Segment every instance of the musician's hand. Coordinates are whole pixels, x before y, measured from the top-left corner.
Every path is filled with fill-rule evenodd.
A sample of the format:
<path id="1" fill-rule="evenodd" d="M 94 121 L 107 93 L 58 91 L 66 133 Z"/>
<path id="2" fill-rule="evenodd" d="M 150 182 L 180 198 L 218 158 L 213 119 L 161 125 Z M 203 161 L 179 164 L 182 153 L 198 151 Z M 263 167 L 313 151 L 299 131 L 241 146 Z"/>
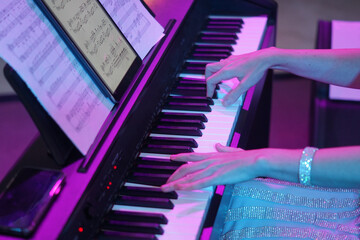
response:
<path id="1" fill-rule="evenodd" d="M 163 191 L 167 192 L 175 190 L 188 190 L 199 189 L 210 186 L 215 185 L 230 184 L 249 180 L 254 178 L 260 176 L 260 170 L 258 162 L 261 157 L 260 152 L 256 150 L 252 151 L 245 151 L 241 149 L 222 146 L 221 144 L 216 144 L 216 150 L 219 152 L 207 153 L 187 153 L 171 156 L 171 159 L 175 161 L 188 161 L 192 163 L 182 165 L 168 180 L 166 184 L 160 187 Z"/>
<path id="2" fill-rule="evenodd" d="M 207 96 L 209 97 L 213 96 L 215 90 L 216 84 L 224 80 L 228 80 L 233 78 L 237 78 L 239 80 L 239 84 L 226 95 L 223 100 L 223 106 L 229 106 L 234 103 L 237 99 L 251 87 L 257 83 L 265 74 L 267 69 L 269 69 L 270 65 L 270 60 L 269 56 L 273 53 L 272 48 L 269 48 L 242 55 L 232 56 L 228 58 L 220 61 L 220 62 L 208 64 L 205 71 L 205 76 L 207 80 Z"/>

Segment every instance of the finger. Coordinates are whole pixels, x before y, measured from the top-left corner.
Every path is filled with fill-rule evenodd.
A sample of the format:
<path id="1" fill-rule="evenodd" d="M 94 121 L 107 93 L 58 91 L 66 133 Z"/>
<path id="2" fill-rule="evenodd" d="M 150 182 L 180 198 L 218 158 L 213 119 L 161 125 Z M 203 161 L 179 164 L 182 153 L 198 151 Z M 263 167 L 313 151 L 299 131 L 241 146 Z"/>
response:
<path id="1" fill-rule="evenodd" d="M 179 183 L 174 185 L 174 190 L 195 190 L 200 189 L 211 186 L 216 185 L 214 176 L 210 176 L 203 178 L 193 182 L 183 183 Z"/>
<path id="2" fill-rule="evenodd" d="M 174 161 L 182 161 L 186 162 L 191 161 L 195 161 L 193 162 L 204 160 L 214 155 L 214 153 L 180 153 L 182 154 L 172 155 L 171 154 L 170 159 Z"/>
<path id="3" fill-rule="evenodd" d="M 223 105 L 225 106 L 229 106 L 237 101 L 238 98 L 247 91 L 253 86 L 261 79 L 265 76 L 266 72 L 263 73 L 263 74 L 259 76 L 259 74 L 254 74 L 248 75 L 243 77 L 237 87 L 233 89 L 224 97 L 223 101 Z"/>
<path id="4" fill-rule="evenodd" d="M 212 75 L 218 71 L 223 67 L 225 66 L 225 64 L 223 60 L 220 60 L 220 62 L 212 63 L 207 64 L 205 68 L 205 78 L 207 78 Z"/>
<path id="5" fill-rule="evenodd" d="M 218 142 L 215 146 L 216 150 L 219 152 L 239 152 L 244 150 L 240 148 L 228 147 L 223 145 L 219 143 Z"/>
<path id="6" fill-rule="evenodd" d="M 177 169 L 168 179 L 167 182 L 168 183 L 175 181 L 184 177 L 190 174 L 200 171 L 205 168 L 211 163 L 206 161 L 204 161 L 202 162 L 194 163 L 190 164 L 186 164 Z"/>
<path id="7" fill-rule="evenodd" d="M 175 190 L 175 188 L 173 184 L 171 183 L 167 183 L 165 184 L 161 186 L 160 185 L 160 189 L 164 192 L 170 192 Z"/>
<path id="8" fill-rule="evenodd" d="M 215 73 L 211 76 L 207 78 L 206 82 L 207 86 L 207 97 L 212 97 L 213 95 L 217 84 L 222 81 L 231 79 L 238 76 L 231 70 L 223 68 L 222 69 Z"/>
<path id="9" fill-rule="evenodd" d="M 184 185 L 191 183 L 196 182 L 201 179 L 207 178 L 208 177 L 213 173 L 212 169 L 207 169 L 209 168 L 201 170 L 200 170 L 196 172 L 188 174 L 179 179 L 176 180 L 165 184 L 166 185 L 161 186 L 161 189 L 164 191 L 178 190 L 182 190 L 181 186 Z"/>
<path id="10" fill-rule="evenodd" d="M 227 93 L 223 99 L 223 102 L 222 102 L 225 107 L 231 106 L 233 104 L 239 99 L 241 95 L 247 91 L 250 87 L 244 86 L 246 85 L 241 82 L 240 82 L 237 87 L 231 90 Z"/>

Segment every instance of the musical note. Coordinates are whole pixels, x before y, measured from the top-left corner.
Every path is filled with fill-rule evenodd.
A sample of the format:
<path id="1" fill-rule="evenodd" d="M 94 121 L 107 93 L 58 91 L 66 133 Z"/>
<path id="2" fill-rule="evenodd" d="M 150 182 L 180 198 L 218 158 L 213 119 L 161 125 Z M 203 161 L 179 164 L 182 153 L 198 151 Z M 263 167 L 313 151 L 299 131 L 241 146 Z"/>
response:
<path id="1" fill-rule="evenodd" d="M 84 89 L 80 96 L 77 100 L 73 105 L 69 112 L 67 113 L 66 118 L 70 123 L 72 125 L 76 132 L 81 132 L 84 128 L 89 118 L 92 114 L 94 110 L 96 105 L 98 105 L 99 101 L 98 99 L 94 98 L 93 97 L 93 101 L 89 102 L 84 101 L 84 99 L 87 99 L 89 94 L 91 94 L 88 89 Z"/>
<path id="2" fill-rule="evenodd" d="M 26 7 L 26 3 L 22 0 L 15 0 L 17 1 L 12 1 L 7 5 L 0 11 L 2 17 L 0 19 L 0 23 L 2 27 L 0 31 L 0 41 L 2 41 L 10 32 L 14 30 L 14 29 L 17 25 L 21 24 L 22 20 L 25 17 L 31 12 L 30 8 Z M 15 11 L 17 11 L 21 13 L 19 14 L 13 14 L 11 13 Z"/>
<path id="3" fill-rule="evenodd" d="M 67 4 L 68 3 L 72 1 L 73 0 L 52 0 L 51 3 L 55 6 L 57 10 L 61 10 L 64 9 Z"/>
<path id="4" fill-rule="evenodd" d="M 140 1 L 122 0 L 112 1 L 114 0 L 100 0 L 103 6 L 111 16 L 116 24 L 139 55 L 143 59 L 152 47 L 160 40 L 163 35 L 163 29 L 161 25 L 155 20 L 145 8 Z"/>
<path id="5" fill-rule="evenodd" d="M 83 26 L 87 25 L 90 18 L 94 16 L 95 13 L 99 6 L 94 1 L 88 0 L 87 1 L 87 2 L 80 5 L 78 10 L 74 15 L 74 16 L 70 18 L 67 22 L 70 28 L 74 33 L 78 33 L 83 27 Z M 58 10 L 64 10 L 59 8 Z"/>
<path id="6" fill-rule="evenodd" d="M 104 43 L 109 37 L 113 28 L 112 24 L 107 24 L 107 23 L 106 19 L 102 19 L 100 24 L 95 27 L 91 32 L 90 39 L 85 41 L 84 45 L 90 55 L 94 55 L 98 54 L 98 51 Z"/>

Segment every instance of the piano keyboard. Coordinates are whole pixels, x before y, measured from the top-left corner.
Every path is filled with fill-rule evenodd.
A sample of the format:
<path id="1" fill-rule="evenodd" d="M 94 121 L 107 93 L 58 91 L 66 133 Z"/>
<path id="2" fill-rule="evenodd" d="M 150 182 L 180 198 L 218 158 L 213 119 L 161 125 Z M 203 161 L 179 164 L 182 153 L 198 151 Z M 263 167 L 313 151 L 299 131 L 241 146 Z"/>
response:
<path id="1" fill-rule="evenodd" d="M 211 187 L 205 189 L 193 191 L 178 191 L 170 193 L 163 193 L 159 188 L 176 169 L 183 163 L 171 162 L 169 155 L 185 152 L 208 152 L 215 151 L 214 144 L 218 142 L 224 145 L 229 145 L 228 140 L 238 113 L 243 101 L 241 97 L 235 104 L 227 108 L 222 106 L 221 99 L 237 83 L 237 79 L 224 82 L 219 85 L 213 100 L 206 97 L 206 84 L 204 74 L 205 67 L 207 63 L 215 62 L 234 54 L 241 54 L 257 50 L 262 39 L 267 21 L 267 17 L 243 17 L 209 16 L 208 20 L 199 36 L 189 57 L 185 64 L 176 84 L 146 141 L 136 162 L 111 210 L 105 219 L 97 239 L 198 239 L 200 232 L 213 192 Z"/>

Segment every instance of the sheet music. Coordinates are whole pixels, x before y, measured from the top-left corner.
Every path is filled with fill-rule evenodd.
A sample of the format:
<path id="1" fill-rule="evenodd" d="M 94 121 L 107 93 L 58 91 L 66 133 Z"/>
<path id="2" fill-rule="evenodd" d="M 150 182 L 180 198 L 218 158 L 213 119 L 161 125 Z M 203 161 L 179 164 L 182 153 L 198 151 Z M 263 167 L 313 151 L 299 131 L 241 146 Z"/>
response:
<path id="1" fill-rule="evenodd" d="M 118 28 L 97 0 L 42 0 L 53 14 L 67 34 L 77 47 L 81 54 L 92 67 L 92 68 L 105 84 L 112 93 L 114 93 L 124 78 L 126 74 L 130 69 L 136 58 L 136 53 L 120 32 Z"/>
<path id="2" fill-rule="evenodd" d="M 105 98 L 63 42 L 59 36 L 38 8 L 32 1 L 22 0 L 9 0 L 0 2 L 0 56 L 17 71 L 49 114 L 59 125 L 72 141 L 82 154 L 86 154 L 113 106 L 113 104 L 110 100 Z"/>
<path id="3" fill-rule="evenodd" d="M 360 22 L 356 21 L 343 21 L 334 20 L 332 23 L 331 49 L 357 48 L 360 48 Z M 360 90 L 331 85 L 330 86 L 329 91 L 329 95 L 330 99 L 339 100 L 345 100 L 360 101 Z"/>
<path id="4" fill-rule="evenodd" d="M 146 9 L 142 3 L 138 0 L 99 0 L 102 4 L 119 28 L 131 44 L 141 58 L 144 59 L 147 54 L 156 43 L 164 36 L 163 32 L 164 30 L 162 26 L 156 21 Z"/>

